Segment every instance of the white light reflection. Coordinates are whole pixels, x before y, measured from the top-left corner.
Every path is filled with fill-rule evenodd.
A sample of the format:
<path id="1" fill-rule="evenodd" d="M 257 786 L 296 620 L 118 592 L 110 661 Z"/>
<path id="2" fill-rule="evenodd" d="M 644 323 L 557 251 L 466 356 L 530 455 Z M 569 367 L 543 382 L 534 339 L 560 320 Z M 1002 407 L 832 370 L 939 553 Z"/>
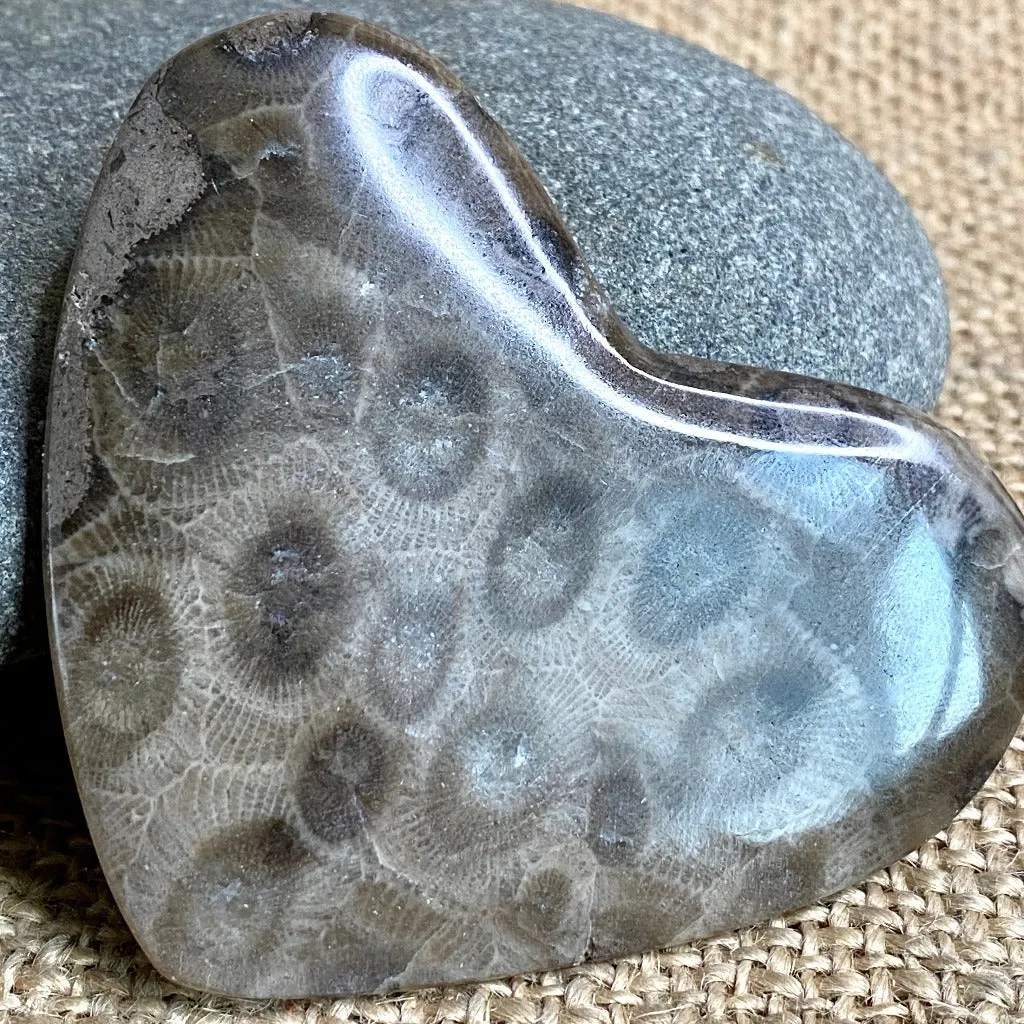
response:
<path id="1" fill-rule="evenodd" d="M 965 602 L 957 599 L 948 558 L 934 538 L 925 522 L 919 521 L 904 540 L 879 591 L 876 618 L 880 641 L 879 656 L 895 727 L 894 744 L 896 755 L 906 754 L 924 740 L 934 744 L 958 729 L 980 707 L 984 694 L 981 653 L 975 620 Z"/>
<path id="2" fill-rule="evenodd" d="M 752 437 L 730 431 L 727 426 L 715 428 L 685 422 L 615 388 L 596 374 L 578 353 L 573 351 L 536 309 L 480 258 L 435 192 L 423 193 L 420 183 L 396 160 L 381 136 L 379 121 L 374 116 L 374 76 L 399 78 L 428 97 L 449 123 L 476 164 L 484 171 L 502 207 L 557 290 L 595 342 L 620 363 L 625 371 L 680 396 L 713 394 L 719 401 L 771 408 L 775 403 L 743 396 L 723 395 L 663 380 L 632 365 L 591 323 L 568 285 L 535 240 L 528 219 L 500 171 L 447 96 L 418 70 L 380 54 L 361 52 L 353 55 L 340 77 L 337 97 L 369 174 L 391 207 L 401 212 L 411 229 L 497 310 L 539 344 L 582 389 L 623 414 L 670 432 L 765 450 L 917 461 L 927 455 L 927 442 L 914 430 L 871 416 L 827 407 L 787 404 L 787 408 L 825 416 L 861 420 L 865 425 L 886 431 L 895 441 L 890 445 L 839 448 L 828 442 L 799 444 Z"/>

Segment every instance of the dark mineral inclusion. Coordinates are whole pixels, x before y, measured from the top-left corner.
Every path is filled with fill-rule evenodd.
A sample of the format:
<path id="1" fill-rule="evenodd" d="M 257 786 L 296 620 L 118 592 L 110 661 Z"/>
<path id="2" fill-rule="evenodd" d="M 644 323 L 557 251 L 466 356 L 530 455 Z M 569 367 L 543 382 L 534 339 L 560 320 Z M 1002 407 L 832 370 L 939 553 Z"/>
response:
<path id="1" fill-rule="evenodd" d="M 166 975 L 196 986 L 249 996 L 343 994 L 486 977 L 635 952 L 752 921 L 851 883 L 919 843 L 970 798 L 1015 732 L 1024 697 L 1024 522 L 988 470 L 926 416 L 866 392 L 787 375 L 650 353 L 625 333 L 534 175 L 505 135 L 443 66 L 408 42 L 344 17 L 297 14 L 255 20 L 187 48 L 151 79 L 124 122 L 99 181 L 72 274 L 55 364 L 48 440 L 48 574 L 52 633 L 68 740 L 97 849 L 115 895 L 148 955 Z"/>

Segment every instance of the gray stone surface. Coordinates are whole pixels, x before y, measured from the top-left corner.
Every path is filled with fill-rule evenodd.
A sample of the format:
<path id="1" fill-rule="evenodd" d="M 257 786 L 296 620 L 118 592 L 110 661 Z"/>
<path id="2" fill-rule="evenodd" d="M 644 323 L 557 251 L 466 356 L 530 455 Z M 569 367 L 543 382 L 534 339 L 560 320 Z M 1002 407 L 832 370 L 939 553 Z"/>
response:
<path id="1" fill-rule="evenodd" d="M 830 376 L 928 407 L 936 398 L 944 373 L 948 331 L 942 288 L 929 244 L 902 199 L 856 150 L 788 95 L 703 50 L 604 16 L 538 2 L 411 3 L 406 0 L 357 0 L 321 5 L 377 21 L 418 41 L 450 64 L 515 138 L 543 180 L 620 313 L 641 341 L 660 348 Z M 194 37 L 283 4 L 271 0 L 217 0 L 201 5 L 181 0 L 7 0 L 0 44 L 0 383 L 0 661 L 42 634 L 35 529 L 46 382 L 64 278 L 92 184 L 119 120 L 152 68 Z"/>

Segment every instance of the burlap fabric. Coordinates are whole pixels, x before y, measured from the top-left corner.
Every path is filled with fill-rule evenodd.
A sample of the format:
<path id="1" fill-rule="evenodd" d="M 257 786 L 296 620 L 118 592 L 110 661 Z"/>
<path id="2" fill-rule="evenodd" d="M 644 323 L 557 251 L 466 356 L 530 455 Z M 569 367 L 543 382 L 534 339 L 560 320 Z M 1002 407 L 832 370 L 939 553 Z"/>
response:
<path id="1" fill-rule="evenodd" d="M 0 1015 L 16 1021 L 71 1020 L 209 1022 L 255 1018 L 261 1021 L 483 1022 L 575 1021 L 590 1024 L 705 1020 L 752 1021 L 1024 1021 L 1024 756 L 1024 741 L 1017 740 L 979 797 L 948 828 L 904 860 L 826 902 L 744 931 L 622 962 L 402 998 L 255 1005 L 178 992 L 153 973 L 128 934 L 99 873 L 60 751 L 60 734 L 19 742 L 18 718 L 9 707 L 0 713 Z M 953 324 L 953 361 L 940 415 L 988 457 L 1019 502 L 1024 496 L 1024 2 L 1013 0 L 591 0 L 594 6 L 691 39 L 751 68 L 792 92 L 859 144 L 906 194 L 936 246 L 948 286 Z M 38 678 L 35 693 L 39 715 L 55 723 L 48 679 Z"/>

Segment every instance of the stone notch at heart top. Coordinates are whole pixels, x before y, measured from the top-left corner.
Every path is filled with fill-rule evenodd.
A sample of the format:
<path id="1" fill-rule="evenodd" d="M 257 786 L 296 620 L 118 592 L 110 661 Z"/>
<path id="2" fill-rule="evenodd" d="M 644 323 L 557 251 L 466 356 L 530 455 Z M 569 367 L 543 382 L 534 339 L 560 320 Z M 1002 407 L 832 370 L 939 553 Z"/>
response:
<path id="1" fill-rule="evenodd" d="M 435 59 L 380 29 L 333 15 L 285 14 L 250 22 L 188 47 L 152 77 L 124 122 L 103 169 L 73 269 L 56 360 L 49 419 L 47 533 L 51 628 L 67 737 L 92 833 L 113 892 L 149 957 L 174 980 L 247 997 L 347 994 L 495 976 L 640 951 L 764 917 L 849 884 L 921 842 L 975 792 L 1013 734 L 1023 707 L 1024 522 L 991 474 L 956 439 L 918 413 L 869 393 L 782 374 L 652 354 L 626 335 L 534 175 L 503 132 Z"/>

